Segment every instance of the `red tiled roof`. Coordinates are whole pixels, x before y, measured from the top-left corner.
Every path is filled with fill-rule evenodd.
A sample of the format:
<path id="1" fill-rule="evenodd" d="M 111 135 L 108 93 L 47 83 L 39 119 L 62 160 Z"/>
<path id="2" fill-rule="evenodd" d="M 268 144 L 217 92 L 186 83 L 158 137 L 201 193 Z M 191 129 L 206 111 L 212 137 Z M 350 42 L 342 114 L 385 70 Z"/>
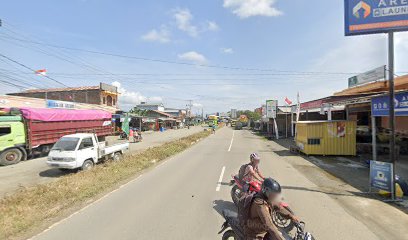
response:
<path id="1" fill-rule="evenodd" d="M 152 111 L 167 117 L 170 118 L 172 118 L 175 117 L 170 114 L 167 114 L 167 113 L 156 110 L 150 110 Z"/>

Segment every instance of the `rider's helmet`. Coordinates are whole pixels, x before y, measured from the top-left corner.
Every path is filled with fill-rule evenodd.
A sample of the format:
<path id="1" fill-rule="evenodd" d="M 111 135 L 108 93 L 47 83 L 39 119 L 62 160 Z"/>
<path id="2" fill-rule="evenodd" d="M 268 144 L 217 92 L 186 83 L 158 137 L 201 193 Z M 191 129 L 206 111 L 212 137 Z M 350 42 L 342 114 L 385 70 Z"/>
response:
<path id="1" fill-rule="evenodd" d="M 260 158 L 258 154 L 254 152 L 254 154 L 253 152 L 250 156 L 250 160 L 251 164 L 256 165 L 258 165 L 260 162 Z"/>
<path id="2" fill-rule="evenodd" d="M 258 160 L 259 162 L 260 158 L 259 155 L 255 152 L 250 155 L 250 159 L 251 161 L 254 160 Z"/>
<path id="3" fill-rule="evenodd" d="M 281 187 L 279 183 L 275 180 L 271 178 L 266 178 L 262 184 L 261 189 L 262 194 L 269 200 L 274 200 L 270 198 L 273 198 L 277 196 L 281 193 Z"/>

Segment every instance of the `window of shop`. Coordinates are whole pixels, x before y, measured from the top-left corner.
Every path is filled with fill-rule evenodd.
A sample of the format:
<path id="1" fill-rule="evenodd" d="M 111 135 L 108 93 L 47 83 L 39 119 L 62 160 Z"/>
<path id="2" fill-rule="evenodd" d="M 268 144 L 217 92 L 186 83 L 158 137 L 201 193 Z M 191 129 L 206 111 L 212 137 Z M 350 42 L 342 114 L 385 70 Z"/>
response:
<path id="1" fill-rule="evenodd" d="M 106 99 L 107 98 L 103 97 L 103 104 L 106 104 Z"/>

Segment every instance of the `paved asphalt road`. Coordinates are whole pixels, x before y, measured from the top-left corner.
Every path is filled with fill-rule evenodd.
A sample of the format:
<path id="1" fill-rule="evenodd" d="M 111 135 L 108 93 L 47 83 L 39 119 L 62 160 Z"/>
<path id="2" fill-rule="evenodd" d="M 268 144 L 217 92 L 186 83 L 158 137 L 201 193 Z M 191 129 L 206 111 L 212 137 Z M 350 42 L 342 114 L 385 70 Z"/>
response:
<path id="1" fill-rule="evenodd" d="M 182 153 L 172 158 L 78 212 L 59 222 L 32 239 L 39 240 L 69 239 L 84 240 L 96 239 L 100 240 L 123 239 L 133 240 L 140 239 L 222 239 L 217 233 L 223 221 L 219 212 L 225 208 L 234 208 L 230 196 L 230 188 L 227 184 L 231 174 L 237 172 L 240 165 L 246 162 L 250 153 L 254 151 L 259 152 L 262 158 L 261 167 L 265 175 L 273 176 L 280 181 L 284 189 L 285 199 L 299 216 L 307 222 L 307 229 L 315 235 L 316 239 L 335 240 L 345 240 L 407 239 L 405 235 L 400 235 L 398 231 L 393 225 L 381 218 L 370 221 L 364 221 L 365 209 L 359 205 L 362 201 L 370 206 L 370 201 L 353 195 L 344 196 L 323 191 L 308 174 L 307 168 L 318 168 L 305 160 L 296 159 L 303 168 L 294 167 L 289 159 L 282 155 L 282 151 L 271 151 L 277 148 L 276 143 L 264 140 L 247 131 L 234 131 L 229 128 L 223 128 L 218 132 Z M 383 208 L 407 223 L 405 214 L 387 205 L 375 208 Z M 345 204 L 348 199 L 358 199 L 357 210 Z M 323 181 L 337 181 L 331 176 L 320 173 Z M 390 231 L 398 234 L 386 236 Z M 345 185 L 340 180 L 337 185 Z"/>
<path id="2" fill-rule="evenodd" d="M 21 186 L 28 187 L 36 184 L 48 182 L 58 178 L 60 176 L 66 174 L 56 169 L 51 168 L 46 165 L 46 157 L 31 159 L 27 161 L 21 162 L 18 164 L 7 166 L 0 166 L 0 197 L 14 192 Z M 130 151 L 134 152 L 146 149 L 155 146 L 199 132 L 204 130 L 201 126 L 196 127 L 192 127 L 189 129 L 170 130 L 163 132 L 155 132 L 143 134 L 143 141 L 138 143 L 130 143 Z M 118 138 L 116 137 L 109 137 L 109 144 L 114 141 Z"/>

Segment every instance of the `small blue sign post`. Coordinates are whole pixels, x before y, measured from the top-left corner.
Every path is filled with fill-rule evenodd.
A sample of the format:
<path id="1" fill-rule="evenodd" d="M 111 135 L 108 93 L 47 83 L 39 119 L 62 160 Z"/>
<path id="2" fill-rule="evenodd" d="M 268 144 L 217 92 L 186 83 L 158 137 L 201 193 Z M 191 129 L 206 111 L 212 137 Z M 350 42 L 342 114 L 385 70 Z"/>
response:
<path id="1" fill-rule="evenodd" d="M 394 102 L 394 32 L 408 30 L 408 1 L 404 0 L 345 0 L 345 36 L 380 33 L 388 33 L 388 65 L 389 87 L 389 102 Z M 395 104 L 389 104 L 388 115 L 390 120 L 389 124 L 391 136 L 390 139 L 390 159 L 394 169 L 395 167 Z M 396 197 L 395 191 L 391 194 L 394 201 Z"/>
<path id="2" fill-rule="evenodd" d="M 394 180 L 393 165 L 392 163 L 375 161 L 370 161 L 370 190 L 371 188 L 372 187 L 378 189 L 379 189 L 392 193 L 394 192 Z"/>

